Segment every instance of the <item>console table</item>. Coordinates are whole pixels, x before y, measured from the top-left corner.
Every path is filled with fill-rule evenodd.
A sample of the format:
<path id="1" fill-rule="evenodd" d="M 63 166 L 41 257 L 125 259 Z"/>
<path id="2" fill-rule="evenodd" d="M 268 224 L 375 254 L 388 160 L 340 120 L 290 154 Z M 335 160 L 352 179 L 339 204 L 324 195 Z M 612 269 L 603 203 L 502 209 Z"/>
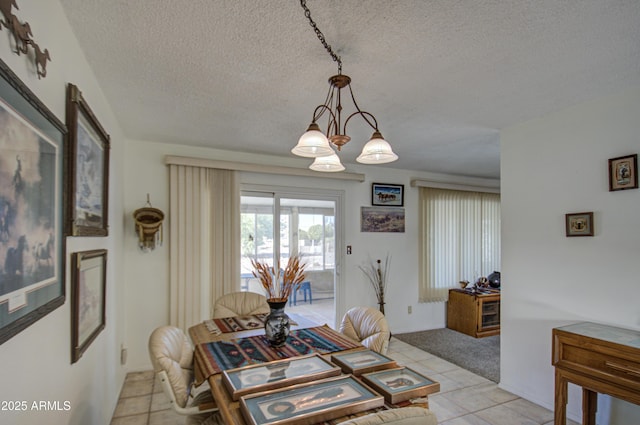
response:
<path id="1" fill-rule="evenodd" d="M 500 334 L 500 291 L 495 289 L 450 289 L 447 307 L 447 328 L 478 338 Z"/>
<path id="2" fill-rule="evenodd" d="M 595 416 L 597 405 L 597 393 L 603 393 L 636 404 L 640 404 L 640 332 L 588 322 L 582 322 L 552 329 L 553 338 L 552 363 L 555 367 L 555 425 L 566 425 L 567 382 L 582 386 L 583 390 L 583 425 L 596 425 Z"/>

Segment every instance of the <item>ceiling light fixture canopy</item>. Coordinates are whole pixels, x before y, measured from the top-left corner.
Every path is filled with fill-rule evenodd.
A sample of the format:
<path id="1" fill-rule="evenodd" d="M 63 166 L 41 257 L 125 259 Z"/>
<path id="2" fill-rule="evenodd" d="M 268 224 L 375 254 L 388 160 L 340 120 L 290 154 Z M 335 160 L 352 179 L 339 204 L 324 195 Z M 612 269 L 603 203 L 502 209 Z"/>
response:
<path id="1" fill-rule="evenodd" d="M 310 11 L 306 5 L 306 0 L 300 0 L 301 5 L 310 24 L 321 42 L 334 61 L 338 63 L 338 74 L 330 77 L 328 81 L 330 85 L 325 102 L 315 108 L 312 121 L 307 130 L 300 138 L 297 145 L 290 151 L 296 155 L 317 158 L 310 167 L 314 171 L 334 172 L 341 171 L 345 169 L 333 148 L 339 150 L 352 139 L 346 133 L 347 124 L 352 117 L 359 116 L 374 130 L 372 137 L 364 147 L 361 154 L 357 157 L 357 161 L 364 164 L 382 164 L 395 161 L 399 158 L 393 151 L 389 143 L 385 141 L 378 128 L 377 120 L 371 113 L 361 110 L 356 101 L 350 84 L 352 80 L 349 76 L 342 74 L 342 62 L 325 40 L 324 36 L 310 16 Z M 343 122 L 342 113 L 342 94 L 341 90 L 347 88 L 356 111 L 350 114 Z M 326 133 L 322 132 L 317 122 L 326 112 L 328 119 Z"/>

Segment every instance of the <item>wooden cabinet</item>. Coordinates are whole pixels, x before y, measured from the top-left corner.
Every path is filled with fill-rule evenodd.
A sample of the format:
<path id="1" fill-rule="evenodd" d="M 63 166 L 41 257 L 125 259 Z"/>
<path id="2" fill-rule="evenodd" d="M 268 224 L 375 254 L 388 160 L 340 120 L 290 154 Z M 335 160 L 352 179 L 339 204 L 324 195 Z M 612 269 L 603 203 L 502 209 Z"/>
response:
<path id="1" fill-rule="evenodd" d="M 555 367 L 555 425 L 566 425 L 567 386 L 569 382 L 583 387 L 583 425 L 596 425 L 595 416 L 597 404 L 597 393 L 604 393 L 640 405 L 640 332 L 589 322 L 581 322 L 575 324 L 552 329 L 553 340 L 552 363 Z"/>
<path id="2" fill-rule="evenodd" d="M 449 292 L 449 300 L 447 306 L 447 328 L 458 331 L 477 338 L 500 334 L 500 294 L 499 290 L 491 289 L 477 291 L 472 289 L 451 289 Z"/>

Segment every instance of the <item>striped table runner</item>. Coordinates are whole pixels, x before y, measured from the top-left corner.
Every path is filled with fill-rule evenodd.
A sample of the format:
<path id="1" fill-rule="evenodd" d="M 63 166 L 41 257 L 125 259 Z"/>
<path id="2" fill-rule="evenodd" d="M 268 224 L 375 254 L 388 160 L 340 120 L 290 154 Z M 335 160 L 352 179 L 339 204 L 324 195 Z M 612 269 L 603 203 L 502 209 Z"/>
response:
<path id="1" fill-rule="evenodd" d="M 245 366 L 250 364 L 266 362 L 314 353 L 324 354 L 356 348 L 362 346 L 327 326 L 327 325 L 317 327 L 292 330 L 284 347 L 274 348 L 270 346 L 265 336 L 261 335 L 224 341 L 209 342 L 197 345 L 195 351 L 195 360 L 198 370 L 196 376 L 196 386 L 200 384 L 211 376 L 224 370 Z"/>

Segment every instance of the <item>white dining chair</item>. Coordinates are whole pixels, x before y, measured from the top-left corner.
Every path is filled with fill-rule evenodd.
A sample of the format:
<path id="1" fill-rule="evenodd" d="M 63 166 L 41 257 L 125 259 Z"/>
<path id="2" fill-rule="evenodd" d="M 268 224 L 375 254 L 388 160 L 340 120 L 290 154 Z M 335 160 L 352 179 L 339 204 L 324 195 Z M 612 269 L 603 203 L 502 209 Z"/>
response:
<path id="1" fill-rule="evenodd" d="M 339 328 L 339 332 L 372 350 L 382 354 L 386 354 L 391 336 L 389 326 L 384 314 L 372 307 L 353 307 L 345 313 Z"/>

